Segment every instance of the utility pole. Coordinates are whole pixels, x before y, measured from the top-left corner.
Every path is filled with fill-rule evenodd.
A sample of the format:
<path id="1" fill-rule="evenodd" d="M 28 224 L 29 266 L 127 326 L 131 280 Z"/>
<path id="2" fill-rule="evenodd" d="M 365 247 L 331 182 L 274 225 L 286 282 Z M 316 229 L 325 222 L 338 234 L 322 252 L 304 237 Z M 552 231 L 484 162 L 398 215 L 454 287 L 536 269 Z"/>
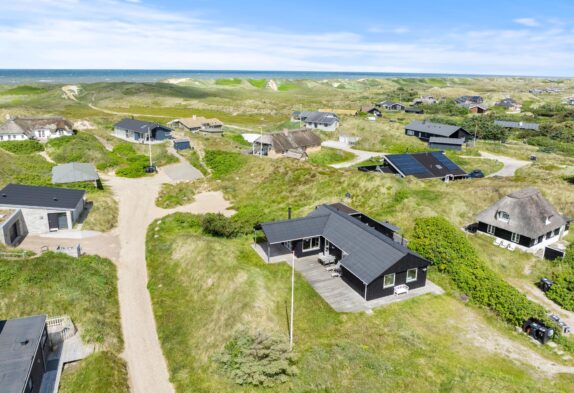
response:
<path id="1" fill-rule="evenodd" d="M 290 322 L 290 327 L 289 348 L 290 353 L 293 349 L 293 344 L 294 314 L 294 285 L 295 279 L 294 281 L 295 275 L 295 261 L 294 250 L 292 253 L 292 270 L 291 285 L 292 289 L 291 294 L 291 299 Z"/>
<path id="2" fill-rule="evenodd" d="M 262 153 L 263 140 L 262 139 L 263 135 L 262 128 L 260 125 L 260 150 L 259 154 L 261 158 L 263 154 Z"/>
<path id="3" fill-rule="evenodd" d="M 149 153 L 150 169 L 153 165 L 152 158 L 151 141 L 151 130 L 149 126 L 148 127 L 148 141 Z"/>

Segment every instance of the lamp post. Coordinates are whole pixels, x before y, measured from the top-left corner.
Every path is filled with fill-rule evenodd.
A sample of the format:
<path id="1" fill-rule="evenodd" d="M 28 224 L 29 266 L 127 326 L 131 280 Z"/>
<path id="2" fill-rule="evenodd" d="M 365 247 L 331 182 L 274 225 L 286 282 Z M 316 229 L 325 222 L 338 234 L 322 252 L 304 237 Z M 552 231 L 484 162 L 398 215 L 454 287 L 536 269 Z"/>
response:
<path id="1" fill-rule="evenodd" d="M 294 285 L 295 279 L 294 281 L 295 275 L 295 256 L 293 251 L 292 253 L 292 265 L 291 288 L 291 303 L 290 318 L 289 351 L 291 352 L 293 349 L 293 338 L 294 322 L 293 317 L 294 319 Z"/>

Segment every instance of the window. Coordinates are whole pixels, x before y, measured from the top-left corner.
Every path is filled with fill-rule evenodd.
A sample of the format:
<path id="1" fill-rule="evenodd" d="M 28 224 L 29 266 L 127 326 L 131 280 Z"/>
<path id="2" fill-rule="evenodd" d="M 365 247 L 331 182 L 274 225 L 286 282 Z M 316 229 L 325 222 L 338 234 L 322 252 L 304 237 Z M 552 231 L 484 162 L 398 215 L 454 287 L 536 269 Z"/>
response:
<path id="1" fill-rule="evenodd" d="M 560 228 L 558 228 L 554 230 L 554 236 L 555 236 L 559 235 L 560 231 Z"/>
<path id="2" fill-rule="evenodd" d="M 497 214 L 497 219 L 504 222 L 509 222 L 510 217 L 508 213 L 503 211 L 498 211 Z"/>
<path id="3" fill-rule="evenodd" d="M 314 237 L 312 238 L 308 238 L 303 240 L 303 248 L 302 246 L 303 251 L 309 251 L 319 249 L 320 245 L 320 238 L 318 237 Z"/>
<path id="4" fill-rule="evenodd" d="M 385 274 L 384 279 L 383 288 L 386 288 L 393 287 L 395 283 L 395 273 L 390 274 L 386 275 Z"/>
<path id="5" fill-rule="evenodd" d="M 520 235 L 515 233 L 512 233 L 511 237 L 511 241 L 515 243 L 519 243 L 520 241 Z"/>
<path id="6" fill-rule="evenodd" d="M 489 224 L 487 226 L 487 233 L 490 234 L 494 235 L 495 233 L 495 227 Z"/>
<path id="7" fill-rule="evenodd" d="M 417 280 L 417 276 L 418 270 L 417 268 L 407 269 L 406 280 L 407 283 L 412 282 Z"/>
<path id="8" fill-rule="evenodd" d="M 550 239 L 552 236 L 552 231 L 548 232 L 546 235 L 546 239 Z"/>

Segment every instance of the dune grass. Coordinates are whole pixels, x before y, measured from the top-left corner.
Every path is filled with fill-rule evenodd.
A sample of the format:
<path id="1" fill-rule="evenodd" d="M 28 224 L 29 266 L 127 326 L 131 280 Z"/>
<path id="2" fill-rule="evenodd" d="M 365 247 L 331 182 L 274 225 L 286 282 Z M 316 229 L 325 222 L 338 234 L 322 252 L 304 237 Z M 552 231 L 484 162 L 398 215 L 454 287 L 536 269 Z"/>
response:
<path id="1" fill-rule="evenodd" d="M 23 155 L 35 153 L 40 152 L 44 150 L 44 146 L 37 141 L 33 140 L 23 140 L 21 141 L 16 141 L 0 142 L 0 148 L 8 152 L 19 155 Z"/>
<path id="2" fill-rule="evenodd" d="M 6 90 L 0 91 L 0 95 L 12 96 L 27 95 L 33 95 L 45 93 L 49 90 L 47 88 L 34 86 L 21 85 Z"/>
<path id="3" fill-rule="evenodd" d="M 323 147 L 320 151 L 313 153 L 309 153 L 309 162 L 319 165 L 329 165 L 348 161 L 353 160 L 356 156 L 352 153 L 337 149 Z"/>
<path id="4" fill-rule="evenodd" d="M 176 184 L 163 184 L 155 203 L 159 207 L 166 209 L 168 209 L 192 203 L 194 201 L 197 187 L 195 184 L 187 182 L 180 182 Z"/>
<path id="5" fill-rule="evenodd" d="M 551 380 L 531 374 L 527 365 L 516 364 L 476 346 L 465 335 L 465 321 L 489 329 L 491 316 L 483 317 L 473 308 L 448 296 L 426 296 L 375 310 L 374 315 L 336 313 L 322 300 L 303 278 L 297 275 L 296 284 L 295 348 L 299 373 L 284 384 L 273 387 L 273 392 L 308 391 L 345 392 L 350 391 L 372 392 L 413 391 L 468 391 L 479 392 L 502 391 L 566 391 L 573 378 Z M 177 391 L 257 392 L 268 390 L 238 386 L 226 378 L 213 359 L 237 331 L 244 329 L 286 336 L 288 329 L 286 314 L 290 293 L 290 268 L 285 264 L 267 265 L 252 251 L 248 237 L 231 240 L 209 237 L 201 234 L 199 217 L 186 214 L 174 214 L 151 226 L 159 226 L 161 230 L 148 232 L 147 253 L 151 293 L 161 343 Z M 444 328 L 438 329 L 429 328 L 438 325 Z"/>
<path id="6" fill-rule="evenodd" d="M 243 79 L 235 78 L 230 78 L 226 79 L 219 79 L 215 80 L 215 84 L 219 86 L 236 86 L 241 84 L 242 80 Z"/>
<path id="7" fill-rule="evenodd" d="M 4 187 L 7 183 L 17 183 L 33 185 L 42 185 L 46 186 L 51 184 L 51 170 L 53 165 L 37 154 L 23 155 L 17 155 L 9 153 L 0 149 L 0 179 L 0 187 Z"/>
<path id="8" fill-rule="evenodd" d="M 129 390 L 126 363 L 116 355 L 110 352 L 104 351 L 96 353 L 66 369 L 62 375 L 61 384 L 59 391 L 63 393 L 74 393 L 78 392 L 87 393 L 127 393 Z"/>

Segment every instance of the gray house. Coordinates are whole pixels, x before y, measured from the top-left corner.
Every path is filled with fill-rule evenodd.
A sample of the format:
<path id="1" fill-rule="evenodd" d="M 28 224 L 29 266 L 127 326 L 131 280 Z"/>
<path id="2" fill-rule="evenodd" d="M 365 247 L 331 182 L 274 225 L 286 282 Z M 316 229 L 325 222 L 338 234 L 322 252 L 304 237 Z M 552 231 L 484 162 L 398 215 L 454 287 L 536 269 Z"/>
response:
<path id="1" fill-rule="evenodd" d="M 339 124 L 339 119 L 335 113 L 329 112 L 302 112 L 296 111 L 292 113 L 291 122 L 302 122 L 306 128 L 313 129 L 318 129 L 324 131 L 335 131 Z"/>
<path id="2" fill-rule="evenodd" d="M 99 176 L 94 165 L 90 163 L 79 163 L 75 162 L 54 166 L 52 169 L 52 184 L 61 184 L 74 183 L 89 182 L 93 183 L 97 186 L 99 180 Z"/>
<path id="3" fill-rule="evenodd" d="M 458 139 L 462 138 L 466 142 L 472 139 L 472 135 L 462 127 L 458 126 L 431 122 L 426 120 L 422 121 L 413 121 L 405 127 L 405 134 L 409 136 L 415 136 L 424 141 L 429 141 L 431 137 L 452 138 Z"/>
<path id="4" fill-rule="evenodd" d="M 452 150 L 462 150 L 465 143 L 465 138 L 454 138 L 434 137 L 430 137 L 428 145 L 430 149 L 439 149 L 443 150 L 447 149 Z"/>
<path id="5" fill-rule="evenodd" d="M 0 210 L 17 211 L 21 213 L 15 221 L 11 219 L 0 225 L 3 233 L 11 233 L 13 237 L 14 231 L 18 231 L 15 236 L 20 237 L 28 233 L 33 234 L 40 234 L 63 229 L 71 229 L 83 212 L 85 204 L 85 190 L 10 184 L 0 190 Z"/>
<path id="6" fill-rule="evenodd" d="M 535 130 L 539 130 L 539 124 L 535 123 L 522 122 L 507 121 L 499 120 L 495 120 L 494 123 L 495 124 L 502 127 L 509 129 Z"/>
<path id="7" fill-rule="evenodd" d="M 0 321 L 0 380 L 1 386 L 0 390 L 4 393 L 39 393 L 44 374 L 47 370 L 49 343 L 45 314 L 31 317 Z"/>
<path id="8" fill-rule="evenodd" d="M 375 220 L 362 213 L 343 204 L 338 203 L 331 205 L 321 205 L 306 217 L 282 221 L 263 223 L 256 227 L 264 232 L 268 245 L 281 245 L 294 253 L 297 258 L 322 255 L 334 258 L 340 270 L 341 278 L 365 300 L 370 300 L 394 294 L 397 287 L 411 289 L 423 287 L 426 283 L 426 272 L 430 262 L 406 248 L 401 237 L 397 235 L 398 228 L 387 222 Z"/>
<path id="9" fill-rule="evenodd" d="M 499 239 L 511 242 L 521 249 L 534 252 L 547 246 L 559 240 L 567 233 L 571 219 L 564 217 L 544 198 L 536 188 L 526 188 L 512 193 L 504 197 L 477 215 L 478 231 L 491 235 Z"/>
<path id="10" fill-rule="evenodd" d="M 113 134 L 118 137 L 129 140 L 138 142 L 142 142 L 150 140 L 153 141 L 162 141 L 171 138 L 172 129 L 168 127 L 155 123 L 133 119 L 127 118 L 115 124 Z"/>
<path id="11" fill-rule="evenodd" d="M 397 111 L 401 111 L 405 109 L 407 107 L 406 106 L 400 103 L 391 101 L 383 101 L 376 104 L 376 105 L 381 108 L 387 110 Z"/>

